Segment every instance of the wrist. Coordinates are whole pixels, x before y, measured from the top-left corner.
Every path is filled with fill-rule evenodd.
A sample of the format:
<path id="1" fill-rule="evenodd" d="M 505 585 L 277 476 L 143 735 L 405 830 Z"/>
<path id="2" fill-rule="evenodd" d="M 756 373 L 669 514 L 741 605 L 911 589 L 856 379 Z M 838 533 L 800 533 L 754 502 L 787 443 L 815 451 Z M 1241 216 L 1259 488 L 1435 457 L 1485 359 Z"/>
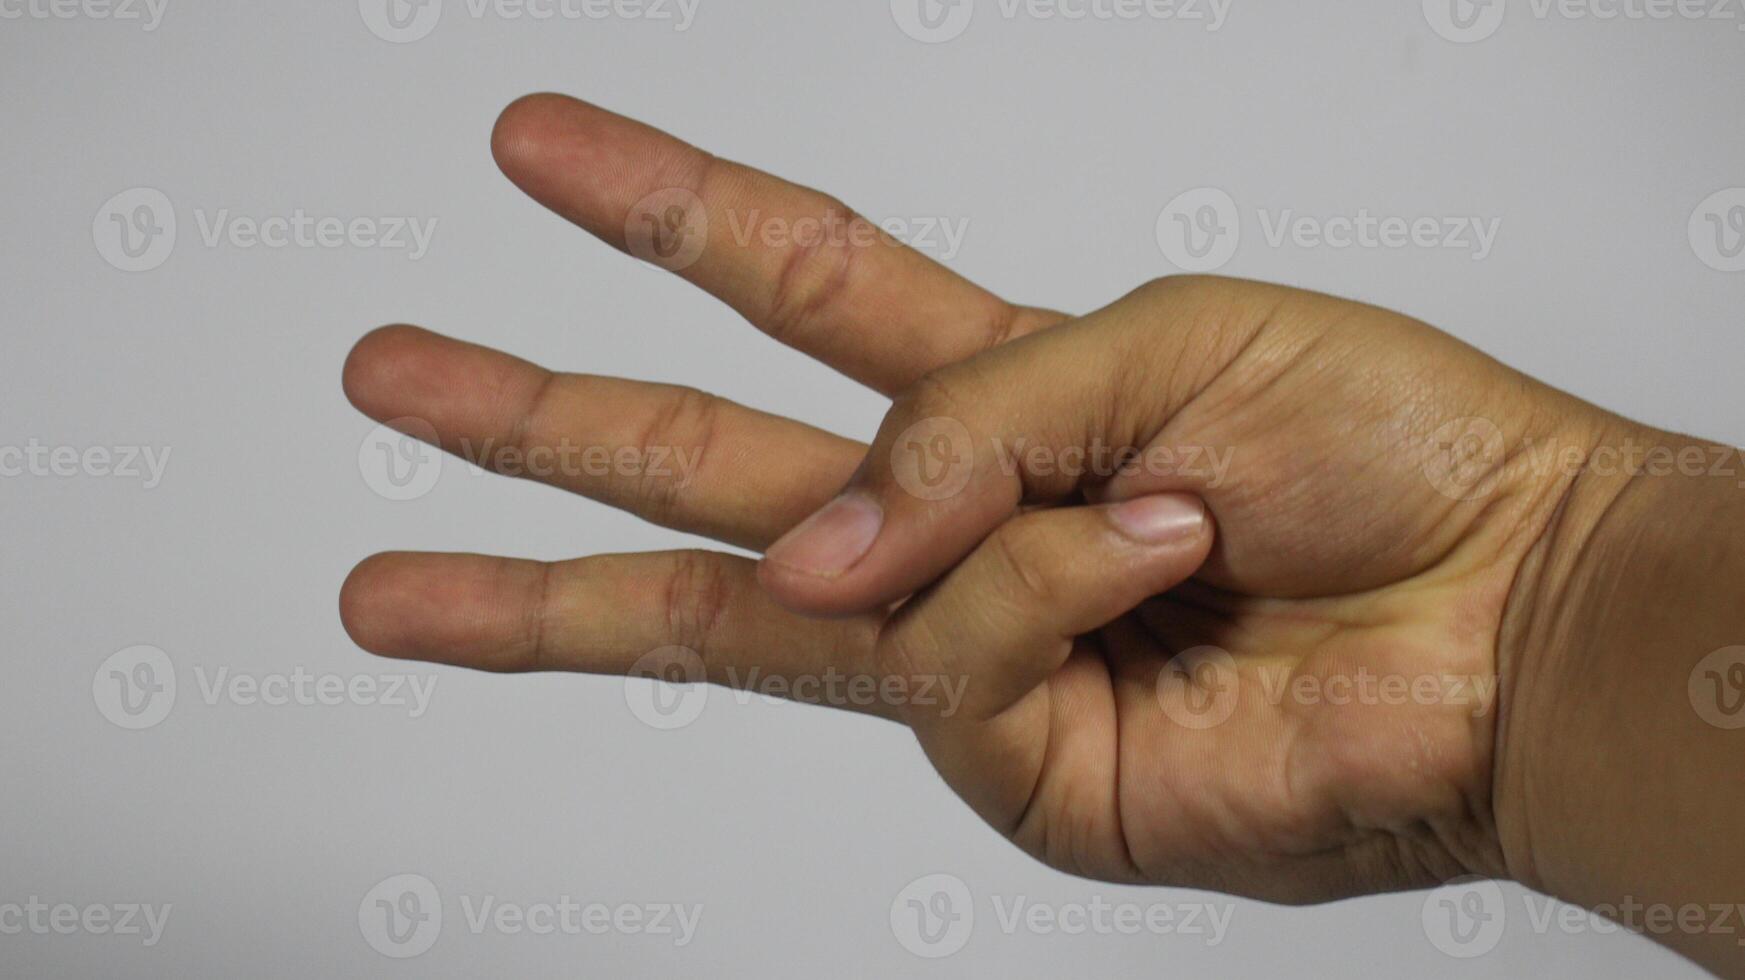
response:
<path id="1" fill-rule="evenodd" d="M 1738 898 L 1731 886 L 1745 884 L 1737 859 L 1715 852 L 1714 842 L 1731 839 L 1736 809 L 1720 797 L 1739 797 L 1731 762 L 1745 736 L 1710 724 L 1693 707 L 1691 676 L 1705 656 L 1745 639 L 1737 595 L 1745 567 L 1736 545 L 1745 541 L 1745 474 L 1734 451 L 1615 419 L 1607 421 L 1521 566 L 1499 632 L 1498 669 L 1504 693 L 1492 777 L 1499 840 L 1509 874 L 1530 887 L 1592 910 L 1614 907 L 1621 901 L 1680 903 Z M 1694 953 L 1706 941 L 1666 941 Z"/>

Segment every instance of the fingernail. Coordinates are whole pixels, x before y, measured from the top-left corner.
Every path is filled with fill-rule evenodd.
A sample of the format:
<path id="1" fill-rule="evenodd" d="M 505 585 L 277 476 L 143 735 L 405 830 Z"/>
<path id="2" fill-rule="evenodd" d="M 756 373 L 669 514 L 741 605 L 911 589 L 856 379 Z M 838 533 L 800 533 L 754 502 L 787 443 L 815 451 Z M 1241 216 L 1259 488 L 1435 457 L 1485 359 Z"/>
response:
<path id="1" fill-rule="evenodd" d="M 1165 544 L 1195 536 L 1201 532 L 1206 522 L 1206 513 L 1203 501 L 1197 496 L 1178 494 L 1162 494 L 1132 499 L 1110 509 L 1110 518 L 1125 535 L 1143 544 L 1154 545 Z"/>
<path id="2" fill-rule="evenodd" d="M 869 551 L 882 526 L 884 514 L 878 502 L 863 492 L 851 491 L 839 496 L 790 531 L 769 548 L 765 556 L 767 560 L 817 576 L 835 577 L 847 571 Z"/>

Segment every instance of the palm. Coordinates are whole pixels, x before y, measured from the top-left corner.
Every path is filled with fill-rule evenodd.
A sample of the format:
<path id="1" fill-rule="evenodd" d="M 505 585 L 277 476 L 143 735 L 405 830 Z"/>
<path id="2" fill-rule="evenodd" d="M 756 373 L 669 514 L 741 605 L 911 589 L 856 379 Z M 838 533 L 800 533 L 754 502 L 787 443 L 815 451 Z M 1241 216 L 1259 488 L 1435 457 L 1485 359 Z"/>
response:
<path id="1" fill-rule="evenodd" d="M 1250 603 L 1207 589 L 1188 589 L 1194 596 L 1163 596 L 1084 641 L 1042 695 L 1014 712 L 1046 761 L 1043 773 L 979 770 L 979 779 L 997 780 L 1013 800 L 1037 786 L 1041 790 L 1012 813 L 984 813 L 1025 849 L 1063 870 L 1103 879 L 1188 884 L 1288 901 L 1323 899 L 1370 889 L 1430 883 L 1451 876 L 1474 855 L 1451 853 L 1474 835 L 1467 823 L 1489 787 L 1489 732 L 1472 704 L 1424 705 L 1353 693 L 1339 706 L 1291 693 L 1293 680 L 1347 676 L 1361 663 L 1371 676 L 1486 675 L 1493 652 L 1483 643 L 1458 649 L 1439 642 L 1432 625 L 1425 623 L 1422 646 L 1401 648 L 1397 634 L 1332 625 L 1345 611 L 1333 605 L 1273 601 L 1267 611 L 1236 611 Z M 972 787 L 971 797 L 1002 796 L 1000 788 Z M 1320 697 L 1347 698 L 1337 685 Z M 1063 718 L 1059 705 L 1078 706 Z"/>
<path id="2" fill-rule="evenodd" d="M 1421 459 L 1385 458 L 1385 436 L 1428 421 L 1480 413 L 1423 399 L 1417 378 L 1376 379 L 1316 358 L 1389 334 L 1389 342 L 1423 344 L 1454 373 L 1478 370 L 1476 356 L 1424 329 L 1376 313 L 1344 323 L 1304 299 L 1218 374 L 1218 412 L 1202 399 L 1157 432 L 1177 444 L 1242 446 L 1227 486 L 1199 486 L 1219 520 L 1220 540 L 1202 583 L 1153 600 L 1083 640 L 1063 668 L 991 724 L 984 750 L 934 761 L 957 791 L 1025 848 L 1067 870 L 1113 878 L 1217 883 L 1277 895 L 1276 867 L 1313 865 L 1316 894 L 1354 890 L 1354 876 L 1406 884 L 1448 861 L 1489 790 L 1489 721 L 1467 707 L 1379 706 L 1340 713 L 1267 695 L 1277 690 L 1264 670 L 1325 678 L 1360 667 L 1410 677 L 1441 672 L 1495 676 L 1494 640 L 1506 587 L 1509 534 L 1491 510 L 1441 494 L 1424 478 Z M 682 187 L 700 209 L 708 245 L 681 272 L 766 331 L 885 393 L 901 391 L 926 373 L 1066 319 L 1047 311 L 1009 305 L 889 240 L 873 245 L 778 249 L 733 241 L 730 228 L 753 210 L 771 220 L 846 214 L 837 203 L 759 173 L 704 156 L 649 128 L 571 100 L 542 95 L 514 105 L 499 123 L 493 146 L 506 172 L 539 201 L 620 248 L 635 249 L 638 208 L 671 200 L 662 188 Z M 495 670 L 634 670 L 650 650 L 691 649 L 714 682 L 747 676 L 877 675 L 881 615 L 838 620 L 796 617 L 775 605 L 758 586 L 752 561 L 709 551 L 597 556 L 552 565 L 468 555 L 393 554 L 367 560 L 350 577 L 340 600 L 350 633 L 367 649 L 386 654 Z M 700 392 L 600 377 L 557 375 L 497 352 L 409 328 L 379 330 L 358 345 L 346 367 L 347 393 L 365 412 L 383 421 L 415 417 L 445 446 L 688 447 L 702 453 L 688 483 L 549 470 L 535 476 L 667 525 L 759 551 L 811 512 L 850 478 L 867 449 L 859 443 L 702 395 Z M 1187 675 L 1158 669 L 1183 651 L 1215 646 L 1237 665 L 1237 695 L 1223 723 L 1185 726 L 1172 708 Z M 1457 608 L 1427 599 L 1455 577 L 1493 600 Z M 1370 418 L 1331 418 L 1307 405 L 1363 404 Z M 899 718 L 892 703 L 841 704 Z M 1328 399 L 1328 379 L 1355 397 Z"/>
<path id="3" fill-rule="evenodd" d="M 1527 381 L 1437 333 L 1391 313 L 1291 293 L 1288 303 L 1258 302 L 1268 319 L 1241 327 L 1256 334 L 1156 436 L 1156 445 L 1240 447 L 1224 480 L 1189 485 L 1207 498 L 1219 519 L 1219 546 L 1196 582 L 1153 600 L 1088 639 L 1030 709 L 1036 739 L 1054 739 L 1039 755 L 1061 770 L 1102 772 L 1104 781 L 1006 773 L 1014 784 L 1063 788 L 1026 804 L 1020 818 L 995 814 L 1027 849 L 1069 869 L 1100 877 L 1200 883 L 1285 900 L 1325 898 L 1358 890 L 1432 883 L 1499 859 L 1485 847 L 1499 670 L 1496 646 L 1510 584 L 1543 510 L 1538 487 L 1496 467 L 1500 446 L 1449 446 L 1463 437 L 1547 444 L 1574 434 L 1491 431 L 1482 415 L 1509 416 Z M 1118 489 L 1128 494 L 1181 486 L 1180 480 L 1138 478 Z M 1394 347 L 1392 359 L 1354 357 L 1358 345 Z M 1082 705 L 1073 718 L 1048 717 L 1042 705 Z M 1412 365 L 1437 364 L 1433 380 Z M 1061 737 L 1076 727 L 1096 734 Z"/>

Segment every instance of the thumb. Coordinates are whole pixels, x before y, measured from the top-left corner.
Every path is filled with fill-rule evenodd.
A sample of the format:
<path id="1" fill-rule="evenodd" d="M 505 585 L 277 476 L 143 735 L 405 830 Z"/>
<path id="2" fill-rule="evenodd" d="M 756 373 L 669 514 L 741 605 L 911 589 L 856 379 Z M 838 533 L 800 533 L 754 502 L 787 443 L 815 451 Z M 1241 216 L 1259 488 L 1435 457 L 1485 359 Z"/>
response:
<path id="1" fill-rule="evenodd" d="M 796 612 L 834 617 L 883 608 L 935 580 L 1026 504 L 1058 504 L 1105 482 L 1134 459 L 1171 417 L 1242 344 L 1241 331 L 1201 328 L 1215 319 L 1203 306 L 1182 300 L 1180 286 L 1150 286 L 1090 317 L 1022 338 L 934 372 L 896 399 L 859 470 L 843 493 L 771 546 L 759 567 L 759 581 L 777 602 Z M 1165 476 L 1147 483 L 1146 492 L 1199 491 L 1196 481 Z"/>
<path id="2" fill-rule="evenodd" d="M 882 630 L 874 650 L 881 675 L 909 693 L 902 711 L 937 770 L 977 813 L 1004 833 L 1013 834 L 1042 781 L 1042 771 L 1057 751 L 1080 751 L 1050 736 L 1051 725 L 1037 723 L 1038 700 L 1046 713 L 1050 695 L 1042 685 L 1064 669 L 1081 636 L 1105 626 L 1153 596 L 1175 587 L 1200 568 L 1216 533 L 1201 501 L 1192 495 L 1164 494 L 1136 498 L 1120 504 L 1043 509 L 1009 520 L 938 582 L 902 605 Z M 1091 779 L 1099 767 L 1067 765 L 1063 779 Z"/>
<path id="3" fill-rule="evenodd" d="M 1198 570 L 1210 551 L 1215 533 L 1202 500 L 1190 494 L 1157 494 L 1113 504 L 1038 510 L 1008 521 L 943 578 L 904 604 L 888 621 L 877 642 L 882 673 L 910 680 L 931 677 L 966 681 L 959 709 L 928 720 L 910 713 L 911 724 L 961 722 L 973 727 L 994 718 L 1052 675 L 1071 653 L 1075 638 L 1101 628 L 1151 597 L 1176 587 Z"/>

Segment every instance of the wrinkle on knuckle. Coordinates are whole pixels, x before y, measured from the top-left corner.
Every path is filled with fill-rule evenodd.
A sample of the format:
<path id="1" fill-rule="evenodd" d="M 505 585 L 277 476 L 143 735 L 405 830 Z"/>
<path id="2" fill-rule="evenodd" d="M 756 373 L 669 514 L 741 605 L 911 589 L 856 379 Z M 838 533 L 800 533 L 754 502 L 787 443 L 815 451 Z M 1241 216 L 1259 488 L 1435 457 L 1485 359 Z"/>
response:
<path id="1" fill-rule="evenodd" d="M 558 385 L 559 375 L 550 371 L 544 371 L 537 382 L 522 399 L 522 409 L 517 414 L 508 439 L 508 445 L 524 458 L 538 443 L 537 436 L 546 429 L 543 423 Z M 484 459 L 469 460 L 476 465 L 485 465 L 488 461 Z"/>
<path id="2" fill-rule="evenodd" d="M 833 197 L 825 202 L 820 216 L 797 219 L 818 221 L 821 230 L 810 241 L 795 241 L 788 244 L 768 299 L 764 329 L 774 338 L 790 347 L 809 347 L 810 334 L 847 296 L 859 254 L 868 246 L 856 244 L 854 239 L 863 227 L 871 228 L 870 223 Z M 842 235 L 833 230 L 840 223 L 850 232 Z"/>
<path id="3" fill-rule="evenodd" d="M 908 391 L 899 396 L 896 410 L 892 413 L 908 425 L 935 418 L 947 418 L 967 423 L 966 394 L 960 381 L 949 369 L 935 369 L 918 378 Z"/>
<path id="4" fill-rule="evenodd" d="M 1024 317 L 1023 310 L 1017 305 L 1003 301 L 997 301 L 988 315 L 983 330 L 983 349 L 992 349 L 1003 345 L 1016 337 Z"/>
<path id="5" fill-rule="evenodd" d="M 695 652 L 713 675 L 712 653 L 717 649 L 716 639 L 733 601 L 734 586 L 723 565 L 713 554 L 701 551 L 683 551 L 673 553 L 663 595 L 663 604 L 667 635 L 671 642 Z"/>
<path id="6" fill-rule="evenodd" d="M 718 397 L 694 388 L 672 387 L 635 442 L 637 457 L 632 473 L 618 473 L 616 460 L 613 469 L 619 479 L 628 482 L 621 494 L 632 502 L 638 514 L 657 524 L 670 526 L 682 519 L 685 502 L 683 483 L 668 465 L 656 466 L 655 459 L 674 456 L 681 449 L 694 451 L 698 460 L 706 457 L 720 421 L 723 403 Z"/>
<path id="7" fill-rule="evenodd" d="M 899 620 L 897 627 L 885 629 L 874 647 L 876 667 L 883 676 L 897 679 L 906 687 L 920 678 L 948 676 L 944 660 L 945 650 L 934 630 L 926 620 L 914 616 Z"/>
<path id="8" fill-rule="evenodd" d="M 1054 609 L 1063 599 L 1061 585 L 1051 570 L 1054 566 L 1032 522 L 1021 518 L 1008 523 L 988 539 L 992 556 L 997 564 L 996 587 L 1002 600 L 1017 610 Z"/>
<path id="9" fill-rule="evenodd" d="M 538 574 L 538 580 L 528 592 L 530 597 L 520 626 L 521 632 L 520 642 L 512 646 L 509 658 L 498 669 L 501 673 L 531 673 L 559 669 L 552 656 L 550 627 L 556 605 L 554 588 L 555 566 L 541 563 Z M 503 567 L 509 567 L 506 559 Z"/>

